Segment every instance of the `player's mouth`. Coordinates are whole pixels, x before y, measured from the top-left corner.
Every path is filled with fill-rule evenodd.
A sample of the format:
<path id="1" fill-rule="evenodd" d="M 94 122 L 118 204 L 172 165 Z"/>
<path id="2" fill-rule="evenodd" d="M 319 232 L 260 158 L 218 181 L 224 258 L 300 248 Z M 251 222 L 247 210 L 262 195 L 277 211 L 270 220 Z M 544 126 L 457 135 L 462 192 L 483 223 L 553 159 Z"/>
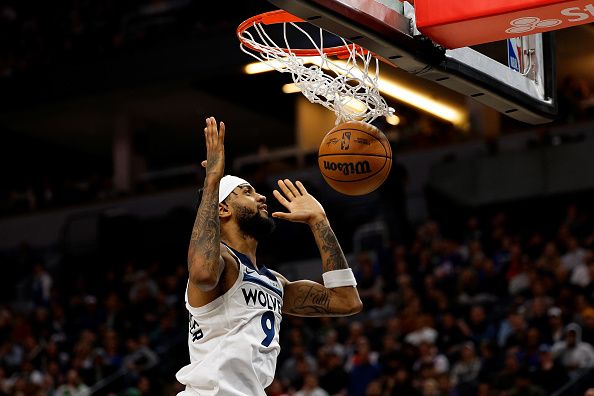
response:
<path id="1" fill-rule="evenodd" d="M 267 205 L 264 204 L 264 205 L 259 206 L 259 210 L 262 211 L 262 210 L 266 212 L 267 213 L 268 213 L 267 209 Z"/>

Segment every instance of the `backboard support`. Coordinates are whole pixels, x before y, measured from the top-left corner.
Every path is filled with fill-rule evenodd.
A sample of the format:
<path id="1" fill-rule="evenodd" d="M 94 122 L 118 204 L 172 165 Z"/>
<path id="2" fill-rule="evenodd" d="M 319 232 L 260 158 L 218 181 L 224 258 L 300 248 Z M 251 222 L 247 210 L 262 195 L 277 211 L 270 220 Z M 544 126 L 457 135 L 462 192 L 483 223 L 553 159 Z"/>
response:
<path id="1" fill-rule="evenodd" d="M 528 37 L 526 59 L 532 69 L 521 73 L 469 47 L 447 50 L 421 34 L 415 27 L 414 10 L 409 3 L 404 3 L 404 12 L 375 0 L 268 0 L 273 4 L 325 30 L 333 33 L 372 51 L 384 60 L 401 69 L 422 78 L 429 80 L 474 99 L 514 119 L 531 124 L 543 124 L 553 120 L 557 111 L 555 83 L 555 70 L 554 33 L 548 33 L 533 35 Z"/>

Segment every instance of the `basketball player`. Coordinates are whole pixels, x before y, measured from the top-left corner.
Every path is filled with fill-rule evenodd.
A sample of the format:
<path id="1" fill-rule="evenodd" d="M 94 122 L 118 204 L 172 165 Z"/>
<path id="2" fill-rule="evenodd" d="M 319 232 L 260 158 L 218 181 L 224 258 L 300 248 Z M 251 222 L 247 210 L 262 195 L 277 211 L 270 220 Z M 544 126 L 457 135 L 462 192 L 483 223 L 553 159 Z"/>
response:
<path id="1" fill-rule="evenodd" d="M 234 176 L 223 176 L 225 156 L 224 149 L 225 126 L 221 121 L 219 130 L 214 117 L 206 119 L 205 135 L 208 159 L 202 163 L 206 168 L 206 177 L 188 251 L 189 278 L 186 295 L 186 307 L 189 312 L 189 341 L 190 363 L 178 371 L 176 378 L 187 387 L 178 395 L 265 395 L 264 389 L 273 381 L 277 357 L 280 351 L 279 332 L 282 313 L 300 316 L 344 316 L 359 312 L 362 308 L 354 277 L 321 205 L 299 181 L 279 180 L 274 196 L 288 211 L 272 213 L 272 217 L 307 224 L 312 230 L 321 255 L 324 285 L 307 280 L 292 282 L 256 261 L 257 242 L 272 231 L 274 224 L 268 213 L 265 197 L 257 193 L 247 181 Z M 296 250 L 300 247 L 288 244 L 287 248 Z"/>

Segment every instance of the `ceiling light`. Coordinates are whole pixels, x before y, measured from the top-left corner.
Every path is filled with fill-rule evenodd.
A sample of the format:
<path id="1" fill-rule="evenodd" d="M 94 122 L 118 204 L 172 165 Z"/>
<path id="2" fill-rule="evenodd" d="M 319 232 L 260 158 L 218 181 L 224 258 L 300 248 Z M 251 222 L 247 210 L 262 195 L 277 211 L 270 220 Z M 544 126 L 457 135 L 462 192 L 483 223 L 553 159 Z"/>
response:
<path id="1" fill-rule="evenodd" d="M 467 114 L 463 109 L 451 105 L 445 102 L 438 100 L 419 90 L 407 87 L 403 85 L 379 76 L 378 84 L 378 88 L 382 93 L 400 101 L 427 112 L 437 117 L 450 122 L 458 127 L 464 128 L 468 125 Z M 274 70 L 274 68 L 262 62 L 257 62 L 246 65 L 244 69 L 246 73 L 251 74 L 259 73 Z M 294 93 L 301 91 L 293 84 L 286 84 L 282 87 L 283 93 Z M 320 64 L 320 57 L 311 57 L 309 58 L 304 58 L 304 64 Z M 347 63 L 344 61 L 335 61 L 341 66 Z M 351 72 L 357 75 L 357 69 L 352 69 Z M 270 63 L 275 62 L 279 61 L 271 61 Z"/>
<path id="2" fill-rule="evenodd" d="M 391 125 L 397 125 L 400 123 L 400 119 L 398 116 L 394 115 L 389 115 L 387 116 L 386 117 L 386 122 Z"/>
<path id="3" fill-rule="evenodd" d="M 301 92 L 301 91 L 298 86 L 294 83 L 290 83 L 288 84 L 284 84 L 282 87 L 282 92 L 288 94 Z"/>
<path id="4" fill-rule="evenodd" d="M 353 115 L 358 116 L 356 115 L 364 114 L 367 110 L 367 105 L 363 102 L 353 97 L 349 97 L 351 98 L 344 98 L 342 101 L 342 106 L 349 112 Z"/>
<path id="5" fill-rule="evenodd" d="M 388 80 L 379 76 L 378 83 L 378 88 L 382 93 L 427 112 L 439 118 L 446 120 L 459 127 L 463 127 L 467 122 L 465 113 L 457 108 L 437 100 L 418 90 L 410 88 L 396 82 Z M 363 73 L 359 70 L 355 68 L 349 71 L 362 79 Z M 346 65 L 346 61 L 336 61 L 340 64 Z"/>
<path id="6" fill-rule="evenodd" d="M 272 60 L 265 62 L 255 62 L 245 65 L 243 69 L 246 74 L 257 74 L 272 71 L 278 69 L 283 69 L 286 62 L 282 62 L 278 60 Z M 319 66 L 321 63 L 321 58 L 318 56 L 311 57 L 302 57 L 303 64 L 316 64 Z"/>
<path id="7" fill-rule="evenodd" d="M 273 66 L 263 62 L 253 62 L 255 63 L 251 63 L 244 66 L 244 72 L 247 74 L 257 74 L 271 71 L 275 70 Z M 270 63 L 273 64 L 272 60 Z"/>
<path id="8" fill-rule="evenodd" d="M 466 120 L 466 114 L 461 110 L 448 104 L 444 103 L 429 96 L 417 90 L 414 90 L 394 82 L 380 78 L 378 86 L 379 90 L 383 93 L 403 102 L 430 113 L 437 117 L 448 121 L 457 126 L 461 126 L 465 124 Z"/>

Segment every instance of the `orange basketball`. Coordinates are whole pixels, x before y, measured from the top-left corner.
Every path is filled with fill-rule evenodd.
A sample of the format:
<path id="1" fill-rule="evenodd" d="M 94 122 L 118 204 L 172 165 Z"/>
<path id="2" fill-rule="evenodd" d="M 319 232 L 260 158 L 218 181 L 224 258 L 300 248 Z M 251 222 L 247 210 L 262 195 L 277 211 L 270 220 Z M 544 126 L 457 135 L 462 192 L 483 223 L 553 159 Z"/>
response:
<path id="1" fill-rule="evenodd" d="M 382 184 L 388 176 L 392 163 L 392 153 L 390 144 L 384 134 L 378 129 L 370 124 L 358 121 L 350 121 L 337 126 L 325 135 L 319 149 L 318 158 L 319 167 L 324 178 L 329 185 L 337 191 L 347 195 L 362 195 L 372 192 Z"/>

